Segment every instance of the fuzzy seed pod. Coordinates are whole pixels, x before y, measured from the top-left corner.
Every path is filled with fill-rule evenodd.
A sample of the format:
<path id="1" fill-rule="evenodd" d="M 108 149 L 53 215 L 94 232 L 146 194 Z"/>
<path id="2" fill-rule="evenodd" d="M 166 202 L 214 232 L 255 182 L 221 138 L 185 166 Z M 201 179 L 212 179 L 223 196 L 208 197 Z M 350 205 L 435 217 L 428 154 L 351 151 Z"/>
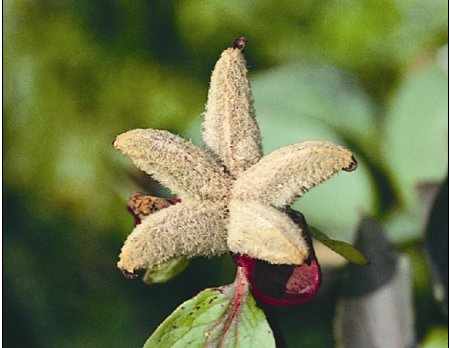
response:
<path id="1" fill-rule="evenodd" d="M 187 141 L 164 130 L 144 129 L 135 129 L 119 135 L 114 142 L 114 146 L 130 158 L 138 168 L 151 175 L 162 184 L 177 194 L 183 199 L 193 198 L 198 200 L 205 199 L 217 201 L 222 200 L 228 195 L 231 179 L 209 154 Z"/>
<path id="2" fill-rule="evenodd" d="M 308 141 L 283 147 L 262 158 L 259 162 L 250 168 L 237 179 L 233 189 L 233 198 L 241 200 L 252 200 L 260 202 L 265 205 L 271 205 L 278 208 L 282 208 L 291 204 L 305 192 L 326 180 L 341 170 L 350 171 L 356 169 L 357 163 L 350 151 L 342 147 L 328 142 L 318 141 Z"/>
<path id="3" fill-rule="evenodd" d="M 129 236 L 122 249 L 118 266 L 128 273 L 158 265 L 178 257 L 211 256 L 231 251 L 242 256 L 256 259 L 254 271 L 258 274 L 259 266 L 265 262 L 278 265 L 288 265 L 289 279 L 282 290 L 290 296 L 305 295 L 302 291 L 308 288 L 307 294 L 315 293 L 320 283 L 320 272 L 308 239 L 306 226 L 295 222 L 287 208 L 296 198 L 341 170 L 351 171 L 355 169 L 357 164 L 351 152 L 342 147 L 328 142 L 310 141 L 284 147 L 262 158 L 260 131 L 257 125 L 245 59 L 242 53 L 246 43 L 245 38 L 241 37 L 234 41 L 233 46 L 223 52 L 212 73 L 203 125 L 203 138 L 209 150 L 204 151 L 191 143 L 164 130 L 136 129 L 119 135 L 113 145 L 130 158 L 138 168 L 149 174 L 181 198 L 181 202 L 169 202 L 144 196 L 133 196 L 129 203 L 129 209 L 140 223 Z M 310 273 L 310 277 L 304 277 L 304 271 Z"/>
<path id="4" fill-rule="evenodd" d="M 236 44 L 231 48 L 225 50 L 216 64 L 211 77 L 210 86 L 203 125 L 203 139 L 208 146 L 223 162 L 231 174 L 236 177 L 260 159 L 262 155 L 260 133 L 255 117 L 255 113 L 250 86 L 247 76 L 246 62 L 242 52 L 245 41 L 240 41 L 241 44 Z"/>
<path id="5" fill-rule="evenodd" d="M 309 251 L 307 243 L 303 236 L 303 232 L 300 226 L 296 224 L 284 213 L 272 207 L 262 205 L 258 202 L 243 201 L 233 200 L 230 204 L 230 218 L 228 226 L 228 247 L 232 252 L 247 255 L 251 257 L 267 261 L 273 264 L 283 264 L 300 265 L 309 257 Z"/>
<path id="6" fill-rule="evenodd" d="M 128 237 L 121 251 L 118 267 L 131 274 L 140 269 L 145 269 L 165 262 L 176 257 L 185 256 L 189 257 L 218 255 L 227 251 L 226 234 L 224 223 L 224 206 L 217 204 L 208 204 L 191 201 L 178 204 L 165 208 L 150 215 L 143 220 Z"/>

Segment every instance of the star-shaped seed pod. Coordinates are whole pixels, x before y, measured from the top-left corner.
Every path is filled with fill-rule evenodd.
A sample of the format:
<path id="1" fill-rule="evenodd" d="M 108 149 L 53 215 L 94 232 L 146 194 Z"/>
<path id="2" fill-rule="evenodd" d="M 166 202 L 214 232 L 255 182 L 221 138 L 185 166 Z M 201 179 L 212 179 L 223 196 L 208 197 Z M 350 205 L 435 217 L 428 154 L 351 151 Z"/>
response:
<path id="1" fill-rule="evenodd" d="M 182 256 L 189 257 L 218 255 L 229 251 L 274 264 L 303 265 L 312 254 L 302 225 L 295 223 L 288 214 L 289 206 L 304 193 L 342 170 L 349 171 L 354 170 L 357 164 L 351 152 L 343 147 L 324 141 L 308 141 L 283 147 L 262 158 L 261 137 L 256 118 L 243 50 L 246 44 L 245 38 L 239 38 L 222 53 L 212 73 L 203 125 L 203 138 L 207 148 L 202 149 L 183 139 L 164 130 L 146 129 L 131 130 L 118 136 L 113 145 L 131 159 L 137 167 L 153 177 L 179 197 L 181 202 L 158 211 L 144 218 L 127 239 L 121 251 L 118 268 L 130 273 L 163 263 L 173 258 Z"/>

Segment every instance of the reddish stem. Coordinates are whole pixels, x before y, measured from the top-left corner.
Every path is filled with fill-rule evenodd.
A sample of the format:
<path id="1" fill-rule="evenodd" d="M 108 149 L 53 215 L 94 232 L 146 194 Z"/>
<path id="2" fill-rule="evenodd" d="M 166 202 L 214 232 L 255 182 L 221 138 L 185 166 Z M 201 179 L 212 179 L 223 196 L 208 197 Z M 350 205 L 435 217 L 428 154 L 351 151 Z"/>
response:
<path id="1" fill-rule="evenodd" d="M 245 301 L 248 293 L 249 287 L 249 283 L 247 278 L 245 274 L 245 270 L 241 267 L 237 267 L 236 275 L 234 283 L 234 292 L 233 297 L 230 304 L 230 308 L 228 312 L 228 315 L 225 321 L 224 326 L 224 332 L 227 332 L 231 325 L 235 317 L 238 316 L 242 305 Z"/>

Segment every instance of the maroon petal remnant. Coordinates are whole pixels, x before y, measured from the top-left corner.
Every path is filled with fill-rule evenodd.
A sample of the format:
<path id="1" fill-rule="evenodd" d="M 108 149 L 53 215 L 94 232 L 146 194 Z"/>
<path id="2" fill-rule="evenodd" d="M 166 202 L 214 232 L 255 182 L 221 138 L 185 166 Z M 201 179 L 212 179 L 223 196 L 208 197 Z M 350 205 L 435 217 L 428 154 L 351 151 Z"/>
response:
<path id="1" fill-rule="evenodd" d="M 299 212 L 292 209 L 288 209 L 287 213 L 294 222 L 300 226 L 304 232 L 303 236 L 309 248 L 309 258 L 303 265 L 275 265 L 262 260 L 252 258 L 246 255 L 241 255 L 235 254 L 234 259 L 237 266 L 243 268 L 246 276 L 250 283 L 252 293 L 257 300 L 264 304 L 280 307 L 284 307 L 303 304 L 311 300 L 318 292 L 321 282 L 321 271 L 320 266 L 316 258 L 307 223 L 303 215 Z"/>
<path id="2" fill-rule="evenodd" d="M 298 266 L 294 265 L 275 265 L 243 255 L 234 255 L 235 261 L 238 267 L 243 268 L 245 274 L 251 285 L 251 290 L 254 297 L 262 303 L 279 307 L 284 307 L 306 303 L 316 295 L 320 287 L 321 279 L 321 274 L 320 267 L 314 255 L 310 262 Z"/>

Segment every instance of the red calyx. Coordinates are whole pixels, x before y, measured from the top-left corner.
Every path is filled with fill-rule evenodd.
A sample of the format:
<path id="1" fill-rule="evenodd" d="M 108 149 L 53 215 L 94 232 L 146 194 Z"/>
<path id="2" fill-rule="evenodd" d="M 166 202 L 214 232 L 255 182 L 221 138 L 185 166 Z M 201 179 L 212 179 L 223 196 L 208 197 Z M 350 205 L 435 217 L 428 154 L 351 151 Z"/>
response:
<path id="1" fill-rule="evenodd" d="M 234 255 L 235 261 L 238 267 L 242 268 L 251 286 L 251 290 L 254 297 L 263 304 L 280 307 L 284 307 L 303 304 L 312 299 L 317 293 L 320 287 L 321 279 L 321 274 L 320 267 L 313 253 L 310 261 L 301 265 L 273 265 L 261 260 L 255 259 L 245 255 Z"/>

